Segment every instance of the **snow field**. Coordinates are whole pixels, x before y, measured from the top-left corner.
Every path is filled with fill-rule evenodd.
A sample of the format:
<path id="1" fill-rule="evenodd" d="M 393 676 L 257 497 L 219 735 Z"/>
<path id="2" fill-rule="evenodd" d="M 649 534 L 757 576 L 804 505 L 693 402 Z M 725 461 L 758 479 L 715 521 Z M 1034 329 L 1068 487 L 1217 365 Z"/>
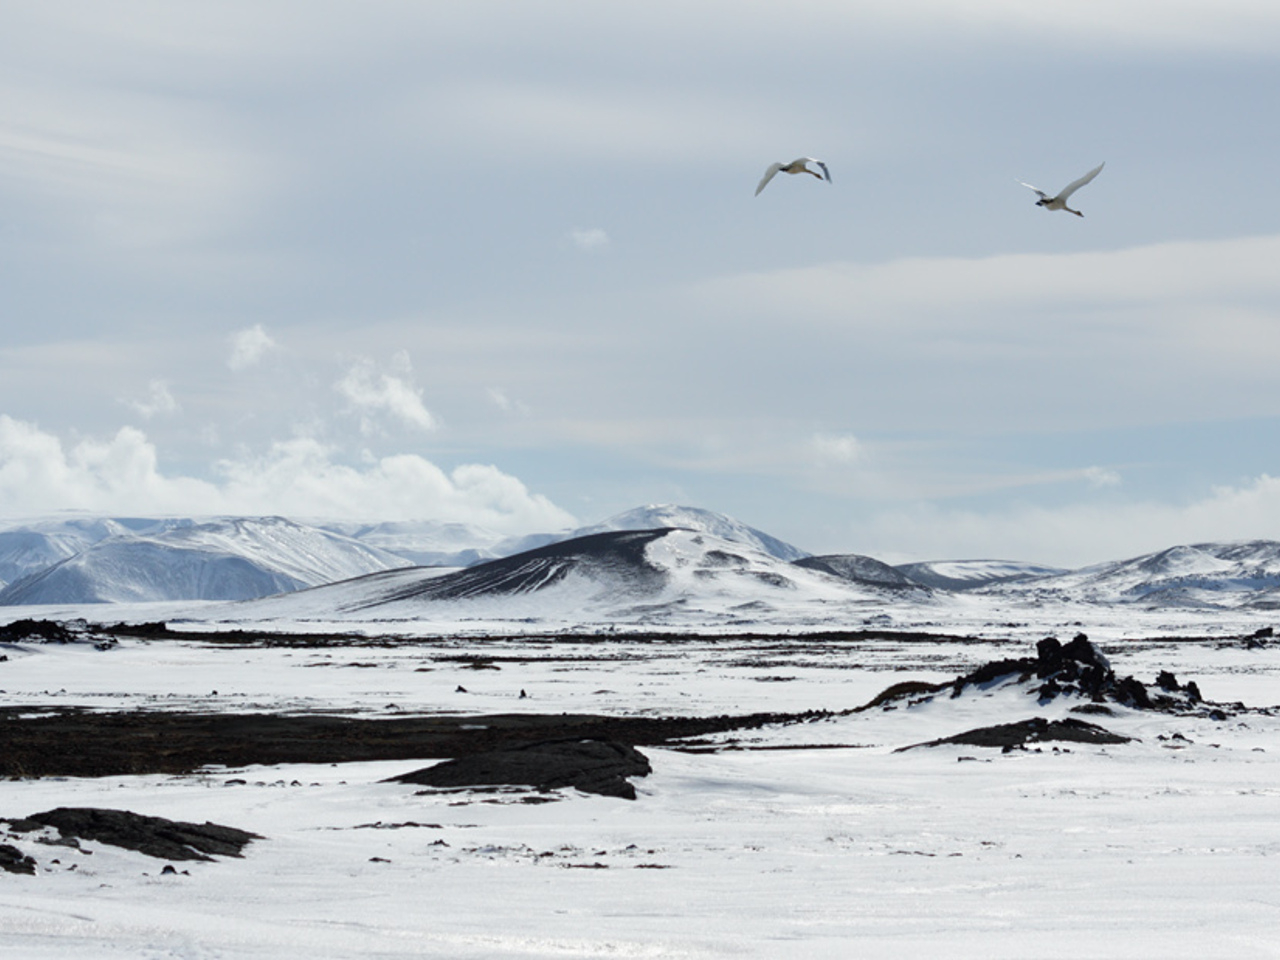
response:
<path id="1" fill-rule="evenodd" d="M 213 769 L 188 775 L 0 782 L 0 816 L 19 816 L 58 806 L 107 806 L 175 819 L 224 823 L 264 835 L 240 859 L 174 864 L 187 874 L 161 875 L 163 861 L 89 841 L 90 856 L 23 838 L 13 841 L 42 864 L 37 877 L 0 875 L 0 947 L 14 957 L 528 957 L 1273 957 L 1280 953 L 1280 817 L 1280 718 L 1250 713 L 1223 721 L 1127 711 L 1085 718 L 1141 741 L 1111 746 L 1043 744 L 1039 753 L 952 746 L 896 752 L 896 748 L 991 723 L 1068 715 L 1069 698 L 1042 707 L 1007 683 L 962 698 L 707 738 L 738 747 L 715 754 L 642 747 L 654 765 L 635 803 L 562 791 L 549 803 L 528 803 L 528 792 L 416 794 L 414 787 L 378 782 L 428 761 Z M 394 701 L 413 711 L 573 710 L 702 714 L 858 706 L 894 681 L 944 679 L 988 659 L 1025 654 L 1020 645 L 876 641 L 854 646 L 803 641 L 749 644 L 701 639 L 665 643 L 525 641 L 529 661 L 481 671 L 438 658 L 458 654 L 515 656 L 522 641 L 416 641 L 393 647 L 263 648 L 177 642 L 129 642 L 107 652 L 80 645 L 22 647 L 0 666 L 4 703 L 199 709 L 337 709 L 376 716 Z M 1276 688 L 1277 653 L 1179 641 L 1103 645 L 1117 671 L 1146 679 L 1168 667 L 1216 700 L 1276 701 L 1241 695 Z M 459 681 L 481 692 L 455 695 Z"/>

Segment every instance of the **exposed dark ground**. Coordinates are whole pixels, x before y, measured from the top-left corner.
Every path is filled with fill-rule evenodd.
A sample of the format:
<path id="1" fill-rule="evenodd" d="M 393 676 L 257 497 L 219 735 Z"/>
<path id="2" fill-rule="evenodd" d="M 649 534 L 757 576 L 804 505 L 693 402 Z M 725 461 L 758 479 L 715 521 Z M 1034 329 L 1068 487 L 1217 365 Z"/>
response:
<path id="1" fill-rule="evenodd" d="M 17 707 L 0 709 L 0 775 L 11 777 L 94 776 L 188 773 L 208 765 L 240 766 L 306 763 L 455 758 L 533 742 L 570 739 L 611 740 L 633 745 L 660 745 L 685 738 L 783 723 L 801 722 L 829 715 L 820 713 L 698 717 L 613 717 L 593 715 L 504 714 L 368 719 L 320 715 L 210 714 L 167 712 L 105 712 Z"/>
<path id="2" fill-rule="evenodd" d="M 460 758 L 547 741 L 585 740 L 612 741 L 631 746 L 696 746 L 694 738 L 834 716 L 830 711 L 706 716 L 629 717 L 582 714 L 531 714 L 396 716 L 376 719 L 321 714 L 199 713 L 169 711 L 96 712 L 76 707 L 0 707 L 0 776 L 22 777 L 184 774 L 206 767 Z M 1065 646 L 1050 638 L 1039 643 L 1036 656 L 994 661 L 948 684 L 895 683 L 861 710 L 916 697 L 941 695 L 949 686 L 954 694 L 1012 675 L 1037 685 L 1042 700 L 1070 692 L 1092 700 L 1098 709 L 1108 700 L 1141 709 L 1206 710 L 1195 684 L 1180 685 L 1167 673 L 1150 686 L 1115 676 L 1083 635 Z M 194 641 L 222 645 L 310 647 L 406 644 L 405 638 L 355 635 L 176 630 L 163 623 L 108 626 L 21 621 L 0 629 L 0 640 L 11 642 L 89 642 L 105 649 L 123 638 Z M 773 645 L 785 645 L 793 656 L 809 642 L 824 648 L 874 640 L 998 644 L 1015 642 L 940 634 L 885 631 L 832 631 L 794 636 L 771 634 L 698 635 L 626 634 L 626 641 L 725 643 L 751 649 L 755 658 L 769 658 Z M 537 636 L 539 642 L 616 642 L 618 635 Z M 521 659 L 508 653 L 503 656 L 457 655 L 479 667 L 496 667 L 496 661 Z M 1032 731 L 1032 739 L 1053 739 L 1042 731 Z"/>

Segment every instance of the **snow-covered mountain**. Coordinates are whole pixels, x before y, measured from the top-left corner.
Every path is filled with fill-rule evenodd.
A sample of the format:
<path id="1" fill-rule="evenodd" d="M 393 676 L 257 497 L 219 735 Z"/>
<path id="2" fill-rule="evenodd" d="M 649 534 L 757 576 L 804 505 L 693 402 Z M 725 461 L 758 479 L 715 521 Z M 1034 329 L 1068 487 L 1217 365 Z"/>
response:
<path id="1" fill-rule="evenodd" d="M 1027 562 L 1000 560 L 960 560 L 956 561 L 927 561 L 897 565 L 895 569 L 913 582 L 938 589 L 954 591 L 966 591 L 999 583 L 1024 581 L 1069 573 L 1066 569 Z"/>
<path id="2" fill-rule="evenodd" d="M 139 535 L 127 530 L 114 532 L 55 565 L 23 577 L 0 590 L 0 605 L 177 600 L 237 600 L 259 597 L 408 565 L 407 560 L 339 535 L 276 517 L 255 519 L 233 518 L 200 523 L 179 523 L 155 534 Z"/>
<path id="3" fill-rule="evenodd" d="M 0 531 L 0 582 L 7 583 L 52 566 L 83 551 L 95 543 L 112 536 L 126 536 L 142 532 L 159 532 L 166 528 L 167 520 L 69 516 L 58 518 L 31 520 Z"/>
<path id="4" fill-rule="evenodd" d="M 509 554 L 506 547 L 511 541 L 500 534 L 478 526 L 457 522 L 423 520 L 374 523 L 344 522 L 318 522 L 317 526 L 403 558 L 417 566 L 467 566 Z"/>
<path id="5" fill-rule="evenodd" d="M 470 623 L 535 620 L 656 625 L 691 620 L 748 625 L 803 609 L 828 608 L 835 623 L 881 601 L 896 591 L 790 563 L 750 546 L 690 529 L 664 529 L 608 531 L 562 541 L 446 574 L 427 569 L 393 571 L 246 604 L 227 614 L 228 618 L 320 620 L 362 618 L 466 621 Z"/>
<path id="6" fill-rule="evenodd" d="M 998 560 L 936 561 L 891 566 L 859 554 L 814 556 L 727 516 L 693 507 L 651 504 L 576 530 L 505 539 L 495 532 L 460 523 L 422 522 L 304 524 L 280 518 L 224 518 L 220 519 L 65 517 L 30 522 L 0 531 L 0 605 L 254 599 L 396 570 L 400 573 L 348 585 L 338 608 L 506 597 L 502 605 L 550 606 L 571 620 L 573 597 L 600 618 L 610 610 L 639 623 L 642 607 L 667 615 L 680 606 L 703 607 L 724 616 L 791 609 L 804 602 L 863 604 L 892 595 L 895 602 L 930 603 L 932 597 L 961 592 L 1023 602 L 1073 602 L 1170 607 L 1280 609 L 1280 543 L 1265 540 L 1187 545 L 1073 571 L 1038 564 Z"/>
<path id="7" fill-rule="evenodd" d="M 89 518 L 43 521 L 0 532 L 0 558 L 8 557 L 6 586 L 0 582 L 0 605 L 194 599 L 250 599 L 408 565 L 457 567 L 473 565 L 596 533 L 678 527 L 707 533 L 787 561 L 802 558 L 805 552 L 724 515 L 697 508 L 660 505 L 635 509 L 579 530 L 550 532 L 512 538 L 469 524 L 429 521 L 369 523 L 315 521 L 311 525 L 283 520 L 221 519 L 203 522 L 185 518 L 148 519 Z"/>
<path id="8" fill-rule="evenodd" d="M 1026 581 L 992 585 L 986 590 L 1012 597 L 1043 599 L 1070 599 L 1099 604 L 1137 604 L 1154 607 L 1249 607 L 1257 609 L 1280 608 L 1280 541 L 1253 540 L 1182 545 L 1125 560 L 1105 563 L 1053 576 Z"/>
<path id="9" fill-rule="evenodd" d="M 641 530 L 676 528 L 705 533 L 728 541 L 745 545 L 785 561 L 794 561 L 810 555 L 804 551 L 726 515 L 695 507 L 666 504 L 651 504 L 617 514 L 595 524 L 556 534 L 538 534 L 506 542 L 498 547 L 505 556 L 561 541 L 612 531 Z"/>

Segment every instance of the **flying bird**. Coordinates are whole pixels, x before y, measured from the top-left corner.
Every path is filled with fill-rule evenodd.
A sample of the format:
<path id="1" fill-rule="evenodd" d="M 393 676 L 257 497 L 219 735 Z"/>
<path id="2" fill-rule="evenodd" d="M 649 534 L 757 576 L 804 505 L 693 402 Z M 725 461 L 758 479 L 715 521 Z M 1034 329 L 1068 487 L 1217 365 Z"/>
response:
<path id="1" fill-rule="evenodd" d="M 774 163 L 769 166 L 759 183 L 755 191 L 755 196 L 759 194 L 779 172 L 791 174 L 805 173 L 811 175 L 820 180 L 825 178 L 828 183 L 832 182 L 830 174 L 825 162 L 811 157 L 802 157 L 785 164 L 781 163 Z M 806 166 L 810 163 L 816 164 L 821 170 L 820 174 Z"/>
<path id="2" fill-rule="evenodd" d="M 1017 181 L 1032 190 L 1041 198 L 1035 204 L 1050 211 L 1064 210 L 1083 218 L 1083 213 L 1067 206 L 1067 201 L 1074 192 L 1091 182 L 1105 166 L 1104 162 L 1078 179 L 1072 182 L 1056 195 L 1051 197 L 1037 187 L 1023 181 Z"/>

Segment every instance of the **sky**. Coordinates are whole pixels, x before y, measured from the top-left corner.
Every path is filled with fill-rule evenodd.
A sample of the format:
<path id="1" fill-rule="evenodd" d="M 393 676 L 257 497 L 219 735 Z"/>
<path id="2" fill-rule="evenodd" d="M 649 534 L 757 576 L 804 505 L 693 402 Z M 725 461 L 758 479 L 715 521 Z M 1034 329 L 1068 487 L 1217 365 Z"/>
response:
<path id="1" fill-rule="evenodd" d="M 996 557 L 1077 566 L 1203 540 L 1280 537 L 1280 145 L 1280 6 L 1270 1 L 925 0 L 549 2 L 50 0 L 0 3 L 0 517 L 15 519 L 73 511 L 142 515 L 280 514 L 297 517 L 459 520 L 511 535 L 585 525 L 645 503 L 681 503 L 723 512 L 814 553 L 863 553 L 891 561 Z M 1021 179 L 1053 192 L 1105 160 L 1104 171 L 1071 199 L 1084 218 L 1038 209 Z M 768 164 L 807 155 L 825 160 L 833 182 L 781 175 L 752 195 Z"/>

